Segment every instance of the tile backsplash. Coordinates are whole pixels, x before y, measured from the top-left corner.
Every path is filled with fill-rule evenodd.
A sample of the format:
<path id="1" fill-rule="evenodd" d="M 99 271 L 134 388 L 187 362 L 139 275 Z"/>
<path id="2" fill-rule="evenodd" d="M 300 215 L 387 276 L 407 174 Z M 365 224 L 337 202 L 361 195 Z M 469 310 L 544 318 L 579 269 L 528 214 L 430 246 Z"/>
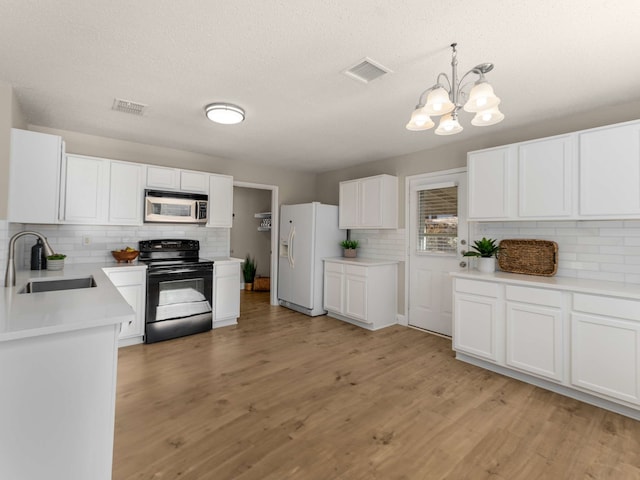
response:
<path id="1" fill-rule="evenodd" d="M 358 256 L 366 258 L 405 261 L 405 229 L 357 230 L 351 230 L 351 239 L 359 241 Z"/>
<path id="2" fill-rule="evenodd" d="M 44 234 L 55 252 L 67 254 L 66 263 L 91 263 L 114 262 L 111 251 L 129 246 L 138 249 L 138 240 L 185 238 L 198 240 L 200 244 L 200 255 L 204 258 L 229 255 L 229 228 L 211 228 L 195 225 L 177 225 L 169 224 L 133 226 L 46 225 L 9 224 L 4 241 L 2 225 L 0 222 L 0 260 L 4 259 L 3 266 L 6 262 L 8 238 L 15 233 L 24 230 L 31 230 Z M 30 251 L 37 238 L 31 236 L 26 236 L 19 239 L 16 245 L 16 267 L 30 268 Z"/>
<path id="3" fill-rule="evenodd" d="M 509 238 L 523 238 L 551 240 L 558 244 L 558 276 L 640 284 L 640 221 L 547 221 L 543 222 L 470 222 L 469 236 L 472 241 L 483 237 L 501 239 Z"/>

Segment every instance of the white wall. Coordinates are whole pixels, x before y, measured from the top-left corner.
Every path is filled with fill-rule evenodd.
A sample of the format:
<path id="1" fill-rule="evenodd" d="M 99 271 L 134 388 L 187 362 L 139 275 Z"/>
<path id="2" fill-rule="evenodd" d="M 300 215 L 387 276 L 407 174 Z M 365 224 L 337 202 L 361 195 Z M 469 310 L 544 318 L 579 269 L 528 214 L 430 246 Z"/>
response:
<path id="1" fill-rule="evenodd" d="M 72 153 L 142 163 L 188 169 L 200 171 L 232 175 L 236 181 L 274 185 L 279 187 L 279 199 L 281 203 L 300 203 L 314 201 L 316 196 L 316 174 L 268 166 L 268 157 L 263 164 L 254 164 L 237 160 L 233 160 L 192 152 L 126 141 L 69 131 L 30 125 L 30 130 L 59 135 L 65 140 L 67 153 Z"/>

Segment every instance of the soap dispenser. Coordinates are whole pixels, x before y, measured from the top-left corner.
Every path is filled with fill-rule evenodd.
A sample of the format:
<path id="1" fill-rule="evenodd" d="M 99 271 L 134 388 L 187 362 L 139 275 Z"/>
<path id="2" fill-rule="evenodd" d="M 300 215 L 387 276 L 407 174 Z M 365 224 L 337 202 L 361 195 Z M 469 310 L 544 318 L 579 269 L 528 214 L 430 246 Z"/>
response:
<path id="1" fill-rule="evenodd" d="M 44 250 L 44 246 L 43 242 L 38 238 L 37 241 L 33 246 L 31 250 L 31 270 L 41 270 L 46 269 L 46 256 Z"/>

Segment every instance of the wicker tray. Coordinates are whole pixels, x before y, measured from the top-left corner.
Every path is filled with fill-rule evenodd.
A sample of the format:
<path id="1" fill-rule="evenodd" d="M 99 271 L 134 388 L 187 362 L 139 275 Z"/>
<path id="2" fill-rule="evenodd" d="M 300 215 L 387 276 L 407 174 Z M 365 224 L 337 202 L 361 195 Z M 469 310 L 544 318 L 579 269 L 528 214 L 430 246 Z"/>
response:
<path id="1" fill-rule="evenodd" d="M 526 239 L 504 239 L 499 244 L 500 250 L 497 256 L 499 268 L 503 271 L 514 273 L 544 276 L 553 276 L 557 273 L 558 246 L 556 242 L 544 240 Z"/>

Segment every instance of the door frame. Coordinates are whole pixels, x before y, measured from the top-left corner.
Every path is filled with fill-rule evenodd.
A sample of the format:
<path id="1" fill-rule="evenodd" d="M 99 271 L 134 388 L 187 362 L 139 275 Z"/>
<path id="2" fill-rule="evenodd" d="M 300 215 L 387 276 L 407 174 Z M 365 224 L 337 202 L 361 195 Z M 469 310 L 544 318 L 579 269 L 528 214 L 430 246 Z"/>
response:
<path id="1" fill-rule="evenodd" d="M 411 198 L 410 183 L 413 181 L 427 180 L 431 178 L 444 175 L 466 173 L 468 168 L 466 166 L 457 168 L 407 176 L 405 178 L 405 253 L 404 284 L 404 307 L 403 318 L 399 319 L 399 324 L 413 328 L 409 323 L 410 272 L 410 255 L 411 221 L 410 214 L 411 210 L 410 206 Z"/>
<path id="2" fill-rule="evenodd" d="M 248 182 L 236 181 L 234 179 L 233 186 L 236 187 L 258 189 L 271 191 L 271 256 L 270 254 L 271 264 L 270 291 L 270 304 L 275 306 L 278 305 L 277 291 L 278 283 L 278 254 L 273 250 L 277 249 L 279 235 L 278 231 L 279 225 L 279 187 L 275 185 L 271 185 Z M 229 246 L 230 244 L 230 229 L 229 231 Z"/>

